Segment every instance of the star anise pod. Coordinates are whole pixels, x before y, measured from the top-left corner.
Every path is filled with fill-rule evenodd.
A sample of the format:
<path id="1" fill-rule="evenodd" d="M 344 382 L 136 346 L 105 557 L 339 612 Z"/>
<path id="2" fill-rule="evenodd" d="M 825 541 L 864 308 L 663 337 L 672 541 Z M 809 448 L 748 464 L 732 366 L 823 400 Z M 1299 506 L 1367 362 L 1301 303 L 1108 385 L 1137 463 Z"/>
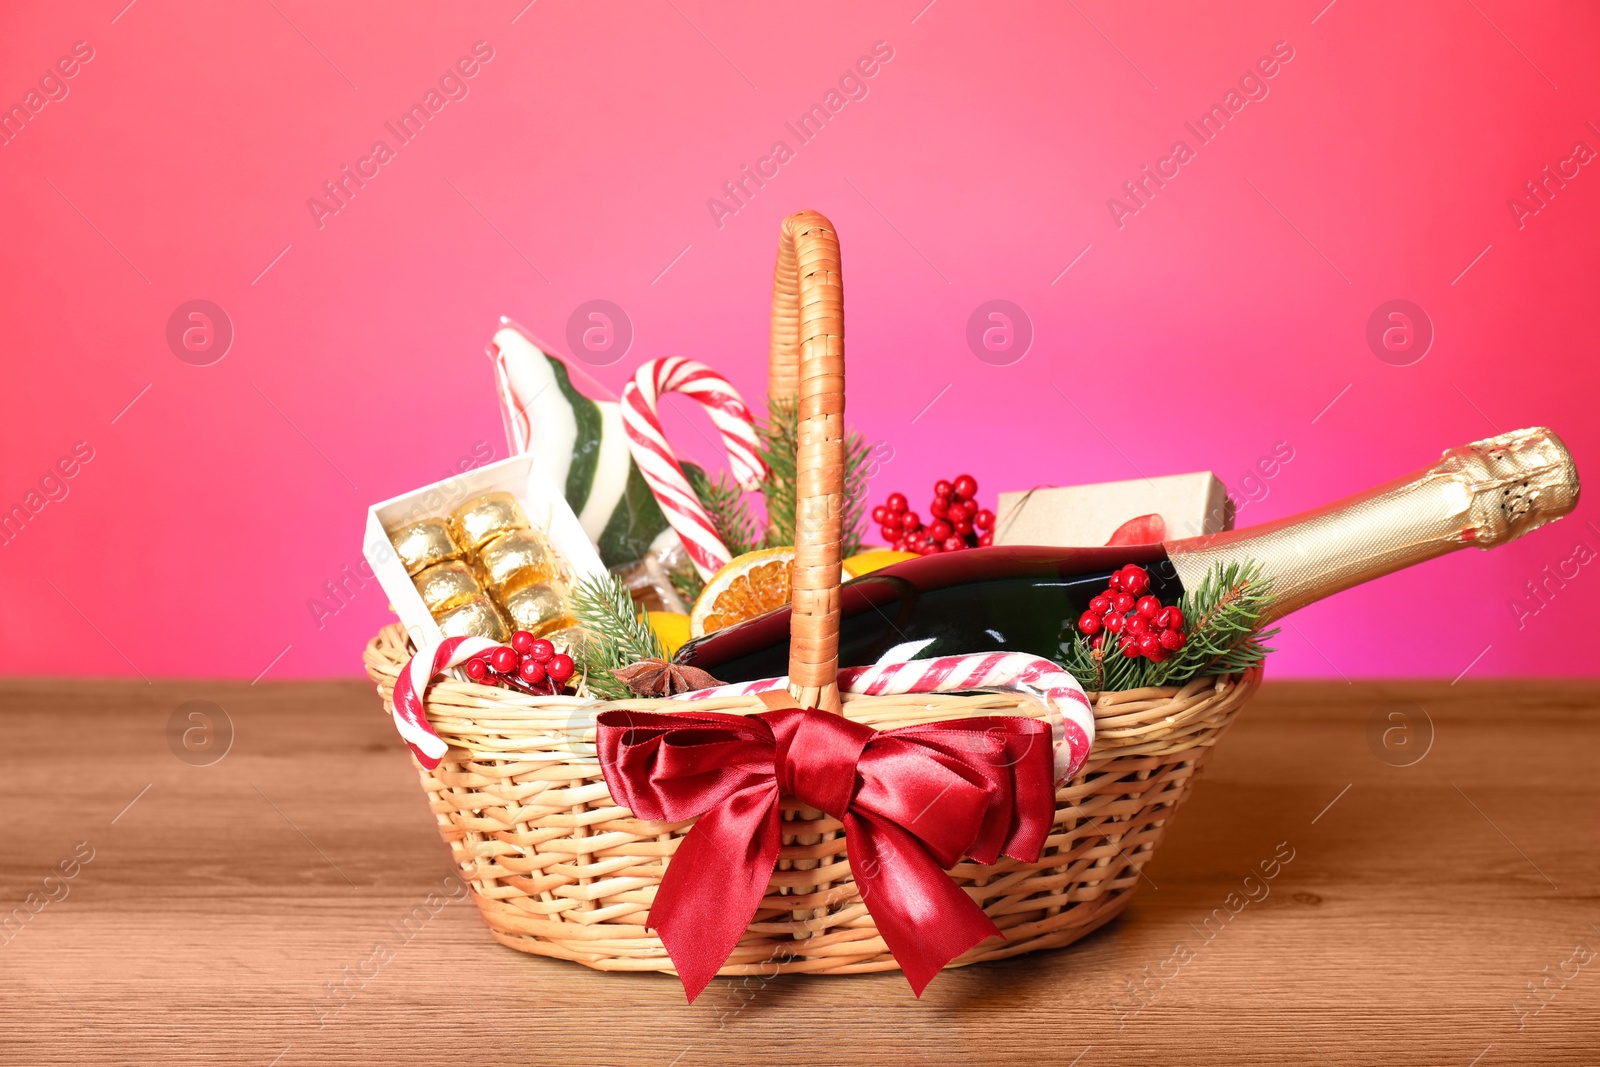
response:
<path id="1" fill-rule="evenodd" d="M 650 658 L 609 672 L 624 682 L 634 694 L 643 697 L 664 697 L 725 684 L 702 669 L 658 658 Z"/>

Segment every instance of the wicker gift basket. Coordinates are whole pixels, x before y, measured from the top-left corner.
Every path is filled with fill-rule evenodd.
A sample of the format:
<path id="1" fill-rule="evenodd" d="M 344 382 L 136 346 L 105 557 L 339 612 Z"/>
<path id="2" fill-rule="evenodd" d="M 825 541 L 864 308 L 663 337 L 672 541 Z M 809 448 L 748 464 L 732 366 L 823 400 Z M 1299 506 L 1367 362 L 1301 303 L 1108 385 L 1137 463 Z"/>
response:
<path id="1" fill-rule="evenodd" d="M 445 678 L 426 693 L 427 720 L 451 748 L 434 770 L 418 769 L 430 806 L 493 936 L 512 948 L 612 971 L 674 971 L 662 943 L 645 924 L 660 879 L 692 823 L 655 823 L 638 819 L 610 797 L 595 751 L 596 716 L 607 710 L 761 713 L 768 708 L 755 696 L 598 702 L 577 697 L 531 697 L 496 687 Z M 1096 731 L 1091 754 L 1079 774 L 1058 788 L 1052 830 L 1037 862 L 960 863 L 949 873 L 1004 933 L 953 961 L 953 966 L 1068 945 L 1119 914 L 1215 740 L 1259 684 L 1258 669 L 1240 676 L 1200 678 L 1184 686 L 1091 694 Z M 836 671 L 843 466 L 843 308 L 838 237 L 824 216 L 805 211 L 784 220 L 775 276 L 769 389 L 774 397 L 798 397 L 801 422 L 797 535 L 790 656 L 791 692 L 795 699 L 878 729 L 982 715 L 1042 716 L 1041 704 L 1021 693 L 839 696 Z M 851 878 L 840 822 L 785 798 L 785 837 L 766 897 L 721 974 L 850 973 L 897 969 Z M 391 712 L 395 683 L 410 655 L 402 628 L 392 624 L 365 648 L 366 668 Z"/>

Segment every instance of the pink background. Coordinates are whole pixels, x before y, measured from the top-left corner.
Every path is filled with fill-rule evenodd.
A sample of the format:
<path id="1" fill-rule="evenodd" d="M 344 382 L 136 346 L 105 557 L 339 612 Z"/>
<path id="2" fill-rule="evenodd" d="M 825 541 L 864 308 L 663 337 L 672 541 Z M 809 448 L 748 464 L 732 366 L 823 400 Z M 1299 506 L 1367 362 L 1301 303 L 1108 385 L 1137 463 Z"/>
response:
<path id="1" fill-rule="evenodd" d="M 555 340 L 581 302 L 608 298 L 628 311 L 636 336 L 626 360 L 593 373 L 615 389 L 642 359 L 683 353 L 721 367 L 750 398 L 762 395 L 771 264 L 780 217 L 806 206 L 832 217 L 845 244 L 853 424 L 894 448 L 873 495 L 970 470 L 983 492 L 1211 468 L 1242 496 L 1241 525 L 1291 513 L 1427 464 L 1444 448 L 1527 424 L 1555 427 L 1584 464 L 1596 453 L 1595 294 L 1600 167 L 1588 165 L 1521 227 L 1506 202 L 1581 140 L 1600 150 L 1600 13 L 1575 2 L 1317 0 L 1211 5 L 888 3 L 809 5 L 819 26 L 768 7 L 689 1 L 580 4 L 502 0 L 349 4 L 98 0 L 82 5 L 8 3 L 0 39 L 0 103 L 17 103 L 81 39 L 95 55 L 0 153 L 6 217 L 0 323 L 10 405 L 0 425 L 0 507 L 17 505 L 78 441 L 94 455 L 0 552 L 0 666 L 7 674 L 286 677 L 356 674 L 362 644 L 389 616 L 373 583 L 319 627 L 307 603 L 359 556 L 364 507 L 506 449 L 484 347 L 502 313 Z M 1512 598 L 1600 537 L 1591 503 L 1558 526 L 1494 553 L 1464 552 L 1301 611 L 1283 632 L 1276 676 L 1571 674 L 1596 671 L 1589 622 L 1600 581 L 1586 565 L 1519 629 Z M 478 40 L 494 50 L 467 88 L 320 229 L 306 201 L 357 159 Z M 1120 230 L 1106 202 L 1171 144 L 1280 40 L 1295 57 Z M 968 315 L 990 298 L 1020 304 L 1036 330 L 1031 351 L 1009 367 L 981 363 L 964 341 Z M 1397 297 L 1420 304 L 1437 332 L 1425 359 L 1404 368 L 1379 361 L 1364 340 L 1369 314 Z M 225 308 L 237 337 L 220 363 L 192 367 L 167 348 L 167 318 L 193 298 Z M 809 145 L 784 129 L 881 40 L 894 54 Z M 782 138 L 795 157 L 720 228 L 706 201 Z M 1249 488 L 1242 478 L 1281 441 L 1295 458 Z M 670 429 L 691 456 L 710 457 L 681 411 Z"/>

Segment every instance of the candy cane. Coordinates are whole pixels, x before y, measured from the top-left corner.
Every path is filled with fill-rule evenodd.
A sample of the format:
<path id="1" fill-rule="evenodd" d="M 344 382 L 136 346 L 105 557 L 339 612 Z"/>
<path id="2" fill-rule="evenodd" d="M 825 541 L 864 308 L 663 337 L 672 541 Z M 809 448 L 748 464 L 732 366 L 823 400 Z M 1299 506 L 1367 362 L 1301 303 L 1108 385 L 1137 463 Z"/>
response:
<path id="1" fill-rule="evenodd" d="M 864 695 L 952 692 L 988 688 L 1018 689 L 1041 694 L 1056 732 L 1055 767 L 1058 783 L 1077 773 L 1089 754 L 1095 729 L 1090 701 L 1075 677 L 1049 660 L 1018 652 L 943 657 L 844 669 L 837 672 L 840 692 Z M 748 695 L 787 687 L 787 676 L 726 685 L 682 694 L 678 699 L 694 701 L 718 697 Z"/>
<path id="2" fill-rule="evenodd" d="M 456 666 L 481 653 L 500 647 L 496 642 L 480 637 L 452 637 L 444 640 L 432 650 L 424 650 L 412 656 L 396 680 L 393 696 L 393 717 L 398 731 L 421 763 L 430 770 L 436 767 L 448 749 L 448 744 L 441 739 L 425 718 L 423 696 L 432 680 L 448 668 Z"/>
<path id="3" fill-rule="evenodd" d="M 664 436 L 657 410 L 660 394 L 676 391 L 703 404 L 721 435 L 736 480 L 743 489 L 754 489 L 768 473 L 757 451 L 758 444 L 750 412 L 733 386 L 703 363 L 672 356 L 644 364 L 624 388 L 621 402 L 623 423 L 633 458 L 700 575 L 706 579 L 731 560 L 730 552 L 721 541 Z"/>

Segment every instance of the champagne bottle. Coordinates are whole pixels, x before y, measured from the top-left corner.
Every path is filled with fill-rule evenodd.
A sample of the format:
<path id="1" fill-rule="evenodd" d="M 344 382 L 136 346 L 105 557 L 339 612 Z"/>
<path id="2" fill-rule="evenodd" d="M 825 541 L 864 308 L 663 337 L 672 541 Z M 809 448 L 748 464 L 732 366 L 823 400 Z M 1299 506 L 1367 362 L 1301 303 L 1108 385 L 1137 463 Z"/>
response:
<path id="1" fill-rule="evenodd" d="M 1130 562 L 1146 568 L 1160 602 L 1174 603 L 1220 564 L 1253 564 L 1271 583 L 1271 602 L 1262 621 L 1270 621 L 1330 594 L 1468 545 L 1486 549 L 1508 542 L 1573 511 L 1579 496 L 1578 475 L 1566 446 L 1550 430 L 1532 427 L 1446 451 L 1440 462 L 1403 478 L 1309 512 L 1249 528 L 1147 545 L 1083 548 L 1000 546 L 922 556 L 844 583 L 840 592 L 839 666 L 852 667 L 893 660 L 1017 650 L 1059 661 L 1089 600 L 1105 589 L 1110 575 Z M 689 642 L 675 658 L 731 683 L 787 674 L 789 611 L 784 608 Z"/>

